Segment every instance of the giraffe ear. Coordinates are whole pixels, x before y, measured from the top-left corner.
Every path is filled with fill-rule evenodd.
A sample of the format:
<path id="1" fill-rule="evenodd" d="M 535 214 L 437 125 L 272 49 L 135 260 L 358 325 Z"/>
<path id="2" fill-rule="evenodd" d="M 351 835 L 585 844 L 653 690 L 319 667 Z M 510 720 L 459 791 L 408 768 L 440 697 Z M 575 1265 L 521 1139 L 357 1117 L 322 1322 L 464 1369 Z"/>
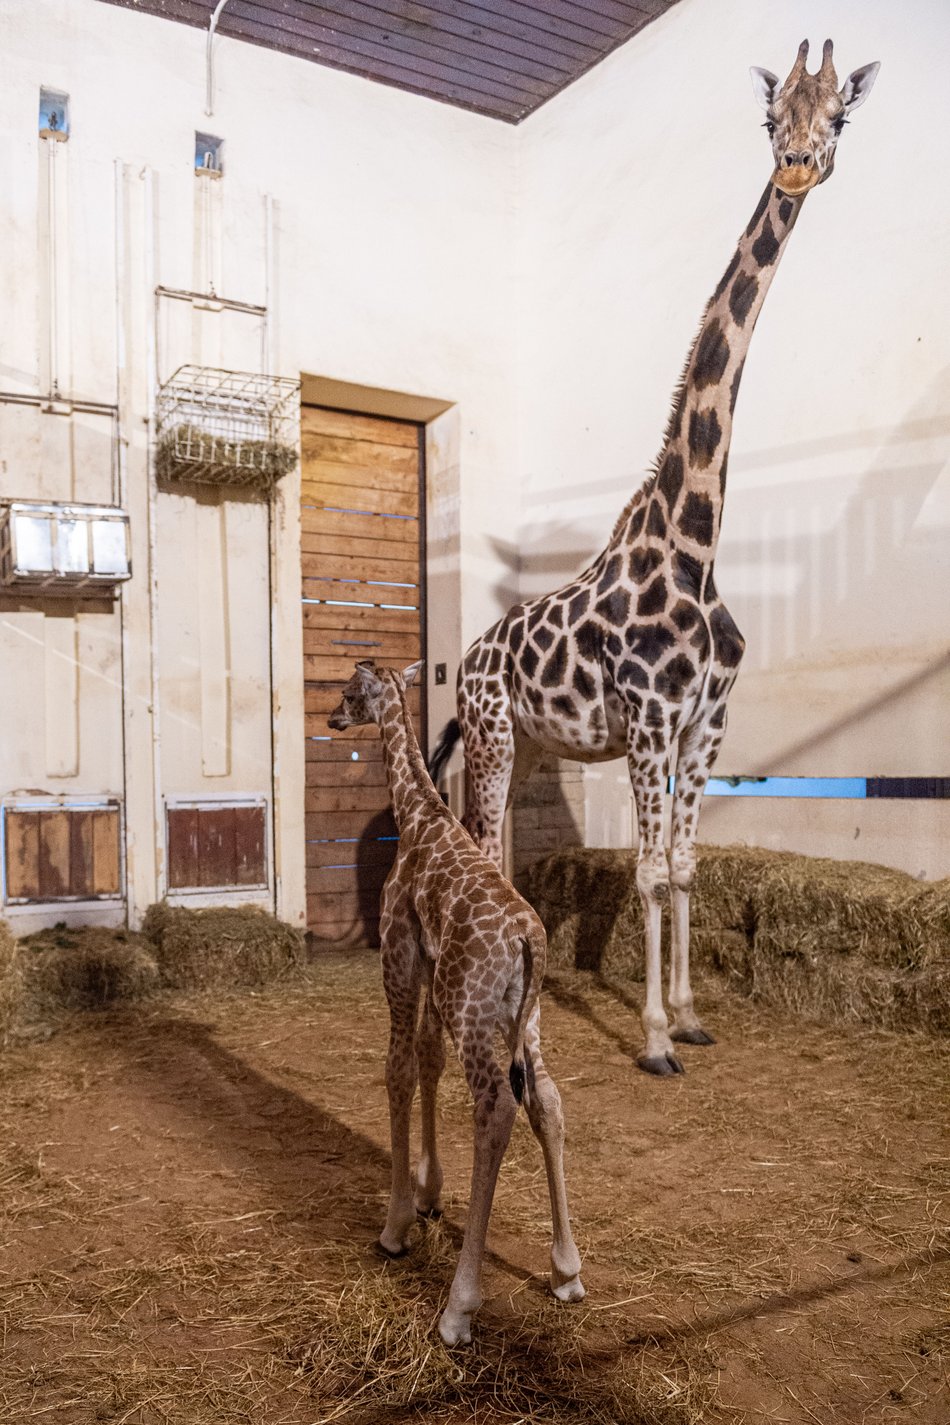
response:
<path id="1" fill-rule="evenodd" d="M 402 673 L 405 687 L 410 687 L 424 666 L 424 660 L 419 660 L 404 669 Z"/>
<path id="2" fill-rule="evenodd" d="M 845 108 L 849 113 L 865 102 L 872 88 L 880 67 L 880 62 L 874 62 L 853 71 L 849 76 L 840 93 L 841 100 Z"/>
<path id="3" fill-rule="evenodd" d="M 755 96 L 763 110 L 768 111 L 775 99 L 781 87 L 780 79 L 772 72 L 756 66 L 751 66 L 750 73 Z"/>

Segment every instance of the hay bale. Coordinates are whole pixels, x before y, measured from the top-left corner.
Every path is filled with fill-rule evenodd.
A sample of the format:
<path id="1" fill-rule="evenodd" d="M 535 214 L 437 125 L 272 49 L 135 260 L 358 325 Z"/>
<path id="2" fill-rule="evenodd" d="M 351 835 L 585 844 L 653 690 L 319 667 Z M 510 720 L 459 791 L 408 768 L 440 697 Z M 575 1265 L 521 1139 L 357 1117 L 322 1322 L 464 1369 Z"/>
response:
<path id="1" fill-rule="evenodd" d="M 696 968 L 717 970 L 733 986 L 775 1006 L 821 1022 L 854 1021 L 892 1029 L 924 1029 L 938 1033 L 950 1029 L 950 880 L 925 885 L 892 868 L 738 846 L 697 848 L 697 873 L 691 900 L 691 959 Z M 635 878 L 635 852 L 568 848 L 531 867 L 518 884 L 542 917 L 548 932 L 551 967 L 587 969 L 620 979 L 643 978 L 644 942 L 641 906 Z"/>
<path id="2" fill-rule="evenodd" d="M 51 1018 L 65 1011 L 100 1009 L 117 1002 L 139 999 L 157 987 L 158 979 L 157 967 L 148 945 L 139 936 L 124 930 L 101 927 L 69 928 L 59 926 L 34 933 L 19 942 L 20 990 L 17 1019 L 25 1023 Z"/>
<path id="3" fill-rule="evenodd" d="M 175 989 L 210 989 L 259 986 L 285 976 L 304 963 L 304 934 L 258 906 L 216 907 L 193 910 L 160 902 L 148 908 L 141 932 L 152 942 L 162 985 Z"/>
<path id="4" fill-rule="evenodd" d="M 518 887 L 540 914 L 548 934 L 550 967 L 593 970 L 609 977 L 642 979 L 645 948 L 642 908 L 636 881 L 637 852 L 623 849 L 566 848 L 531 866 L 518 880 Z M 691 901 L 693 963 L 719 970 L 739 986 L 748 988 L 752 979 L 748 940 L 755 922 L 754 897 L 757 887 L 783 853 L 739 846 L 697 848 L 697 873 Z"/>
<path id="5" fill-rule="evenodd" d="M 0 921 L 0 1041 L 6 1038 L 16 1021 L 22 993 L 22 983 L 20 961 L 17 941 L 5 922 Z"/>

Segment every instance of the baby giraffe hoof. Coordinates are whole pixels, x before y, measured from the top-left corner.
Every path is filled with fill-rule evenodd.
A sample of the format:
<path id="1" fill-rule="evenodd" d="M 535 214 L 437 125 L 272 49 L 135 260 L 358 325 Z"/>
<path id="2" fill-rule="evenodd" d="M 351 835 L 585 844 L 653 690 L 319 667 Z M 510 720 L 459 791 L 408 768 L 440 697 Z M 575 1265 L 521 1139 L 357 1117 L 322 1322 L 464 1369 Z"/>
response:
<path id="1" fill-rule="evenodd" d="M 674 1028 L 670 1035 L 672 1041 L 694 1045 L 708 1046 L 716 1043 L 715 1038 L 700 1027 L 696 1026 L 692 1028 Z"/>
<path id="2" fill-rule="evenodd" d="M 577 1302 L 583 1299 L 586 1293 L 579 1276 L 575 1276 L 564 1283 L 556 1284 L 552 1281 L 551 1289 L 553 1294 L 560 1302 L 565 1303 Z"/>
<path id="3" fill-rule="evenodd" d="M 637 1060 L 637 1065 L 643 1071 L 661 1077 L 668 1077 L 684 1073 L 685 1071 L 679 1060 L 670 1052 L 649 1056 L 640 1056 Z"/>
<path id="4" fill-rule="evenodd" d="M 443 1313 L 438 1326 L 439 1334 L 444 1344 L 448 1347 L 465 1346 L 471 1343 L 470 1315 L 453 1313 L 448 1307 Z"/>
<path id="5" fill-rule="evenodd" d="M 433 1221 L 441 1220 L 443 1216 L 443 1207 L 439 1204 L 427 1206 L 416 1204 L 416 1217 L 422 1220 Z"/>

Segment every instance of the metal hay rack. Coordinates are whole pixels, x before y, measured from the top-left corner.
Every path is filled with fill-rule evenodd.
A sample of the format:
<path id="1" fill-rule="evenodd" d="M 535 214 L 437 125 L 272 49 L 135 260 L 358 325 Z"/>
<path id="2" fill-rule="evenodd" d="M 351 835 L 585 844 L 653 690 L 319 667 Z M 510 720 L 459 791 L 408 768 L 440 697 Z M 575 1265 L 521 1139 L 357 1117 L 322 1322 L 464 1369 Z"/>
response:
<path id="1" fill-rule="evenodd" d="M 183 364 L 159 390 L 156 409 L 156 476 L 163 485 L 197 484 L 239 489 L 269 500 L 279 480 L 296 464 L 299 426 L 299 382 L 294 379 Z"/>

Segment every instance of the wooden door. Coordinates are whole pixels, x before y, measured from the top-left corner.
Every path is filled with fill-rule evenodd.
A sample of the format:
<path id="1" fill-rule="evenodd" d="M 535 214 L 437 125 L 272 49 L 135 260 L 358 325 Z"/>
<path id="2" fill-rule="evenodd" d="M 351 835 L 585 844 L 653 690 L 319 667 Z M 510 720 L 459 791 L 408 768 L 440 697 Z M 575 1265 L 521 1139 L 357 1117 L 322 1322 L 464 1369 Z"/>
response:
<path id="1" fill-rule="evenodd" d="M 302 411 L 302 561 L 303 647 L 306 724 L 306 825 L 308 929 L 321 940 L 346 945 L 378 945 L 379 893 L 394 858 L 397 845 L 377 728 L 356 728 L 332 735 L 326 722 L 358 660 L 373 657 L 380 665 L 404 667 L 424 655 L 424 479 L 420 425 L 305 406 Z M 418 734 L 422 741 L 424 708 L 419 685 L 409 692 Z"/>

